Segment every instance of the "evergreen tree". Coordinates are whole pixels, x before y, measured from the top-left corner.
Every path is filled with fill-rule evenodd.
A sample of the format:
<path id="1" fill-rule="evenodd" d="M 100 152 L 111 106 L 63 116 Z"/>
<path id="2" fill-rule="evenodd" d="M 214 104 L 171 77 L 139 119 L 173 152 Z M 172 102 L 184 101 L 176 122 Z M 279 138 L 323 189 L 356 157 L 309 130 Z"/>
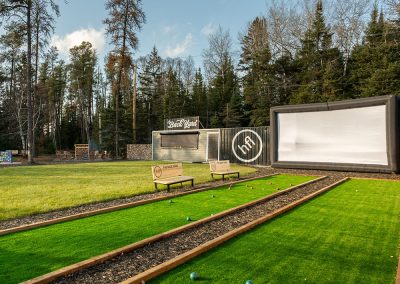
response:
<path id="1" fill-rule="evenodd" d="M 298 75 L 298 82 L 299 86 L 291 99 L 291 103 L 310 103 L 331 101 L 343 98 L 343 80 L 342 76 L 343 64 L 342 56 L 338 48 L 332 47 L 332 34 L 329 27 L 325 23 L 322 1 L 320 0 L 317 3 L 314 18 L 311 26 L 306 32 L 302 41 L 302 46 L 297 55 L 297 59 L 300 71 Z"/>
<path id="2" fill-rule="evenodd" d="M 193 84 L 192 103 L 191 101 L 192 109 L 192 115 L 199 116 L 200 119 L 207 128 L 208 126 L 208 100 L 207 95 L 206 86 L 203 80 L 203 76 L 202 75 L 200 67 L 196 72 Z"/>
<path id="3" fill-rule="evenodd" d="M 227 106 L 231 103 L 232 97 L 236 96 L 239 91 L 239 81 L 234 69 L 232 62 L 229 57 L 225 63 L 227 66 L 222 68 L 225 70 L 224 74 L 217 74 L 212 80 L 210 84 L 208 94 L 209 94 L 210 108 L 211 113 L 214 117 L 212 125 L 214 127 L 221 127 L 226 126 L 226 122 L 230 122 L 230 119 L 226 120 L 226 116 L 229 114 Z M 240 126 L 242 123 L 242 110 L 236 102 L 236 98 L 235 98 L 231 107 L 234 111 L 238 113 L 238 118 L 240 115 L 240 122 L 235 126 Z"/>
<path id="4" fill-rule="evenodd" d="M 260 126 L 269 124 L 269 110 L 273 103 L 273 92 L 271 76 L 271 68 L 270 63 L 271 59 L 271 55 L 269 47 L 268 36 L 267 23 L 265 18 L 258 17 L 249 25 L 247 33 L 241 38 L 242 50 L 241 59 L 239 63 L 242 71 L 244 72 L 243 81 L 243 88 L 245 107 L 248 118 L 248 124 L 251 126 Z"/>
<path id="5" fill-rule="evenodd" d="M 238 90 L 234 91 L 233 92 L 230 101 L 226 105 L 226 106 L 223 111 L 221 117 L 222 115 L 223 124 L 225 128 L 229 128 L 238 127 L 242 126 L 243 116 L 243 109 L 242 105 L 243 99 L 242 99 Z"/>
<path id="6" fill-rule="evenodd" d="M 94 71 L 97 60 L 97 56 L 90 42 L 82 42 L 81 45 L 70 48 L 70 57 L 69 74 L 71 82 L 70 89 L 70 98 L 73 102 L 70 108 L 74 107 L 77 114 L 78 129 L 80 129 L 80 139 L 79 143 L 87 143 L 91 145 L 93 125 L 93 116 L 92 112 L 93 106 L 93 99 Z"/>
<path id="7" fill-rule="evenodd" d="M 166 86 L 165 85 L 164 106 L 164 112 L 163 119 L 170 118 L 181 117 L 182 99 L 180 93 L 182 92 L 180 87 L 181 87 L 175 71 L 170 67 L 166 74 L 165 82 Z"/>
<path id="8" fill-rule="evenodd" d="M 43 153 L 54 154 L 56 149 L 61 149 L 62 143 L 60 135 L 61 133 L 61 124 L 66 86 L 66 67 L 63 61 L 58 59 L 58 53 L 57 49 L 53 47 L 45 55 L 45 60 L 39 68 L 39 72 L 36 96 L 41 103 L 41 110 L 39 120 L 37 123 L 37 128 L 45 130 L 46 131 L 38 131 L 38 142 L 39 140 L 38 150 Z"/>
<path id="9" fill-rule="evenodd" d="M 108 81 L 110 82 L 112 108 L 114 111 L 114 118 L 107 116 L 110 119 L 104 120 L 105 124 L 113 123 L 114 127 L 113 134 L 108 136 L 113 138 L 114 142 L 114 147 L 110 147 L 110 141 L 104 141 L 105 144 L 108 150 L 114 149 L 113 153 L 116 153 L 116 141 L 119 140 L 118 149 L 123 153 L 125 153 L 125 145 L 131 141 L 132 141 L 132 101 L 131 91 L 132 85 L 131 69 L 132 63 L 130 55 L 122 58 L 120 53 L 109 52 L 105 68 Z M 118 117 L 116 114 L 116 110 L 118 110 Z M 118 133 L 116 127 L 118 125 Z M 118 157 L 121 156 L 114 154 Z M 116 121 L 118 118 L 118 123 Z"/>
<path id="10" fill-rule="evenodd" d="M 371 18 L 366 31 L 363 44 L 355 47 L 353 51 L 349 62 L 350 76 L 350 82 L 352 87 L 350 90 L 354 97 L 366 97 L 384 95 L 400 95 L 400 83 L 399 79 L 400 69 L 400 47 L 398 43 L 400 38 L 400 31 L 398 23 L 385 21 L 383 11 L 378 15 L 378 8 L 375 6 L 371 14 Z"/>
<path id="11" fill-rule="evenodd" d="M 209 112 L 211 116 L 210 125 L 213 127 L 222 127 L 224 124 L 224 119 L 226 115 L 227 104 L 229 103 L 233 94 L 239 90 L 238 78 L 235 72 L 233 64 L 231 46 L 232 44 L 229 32 L 225 31 L 220 27 L 215 34 L 210 35 L 209 40 L 209 48 L 203 52 L 203 56 L 205 69 L 208 76 L 208 81 L 209 85 L 208 92 Z"/>
<path id="12" fill-rule="evenodd" d="M 296 60 L 293 59 L 289 53 L 284 53 L 275 60 L 271 66 L 272 80 L 271 84 L 273 89 L 273 104 L 278 105 L 285 105 L 290 103 L 290 100 L 297 84 L 297 75 L 300 70 Z"/>
<path id="13" fill-rule="evenodd" d="M 162 68 L 162 60 L 155 46 L 152 51 L 145 60 L 142 73 L 139 76 L 138 101 L 139 106 L 138 108 L 139 128 L 138 139 L 143 142 L 150 143 L 153 130 L 159 130 L 163 128 L 163 99 L 162 76 L 163 75 Z"/>

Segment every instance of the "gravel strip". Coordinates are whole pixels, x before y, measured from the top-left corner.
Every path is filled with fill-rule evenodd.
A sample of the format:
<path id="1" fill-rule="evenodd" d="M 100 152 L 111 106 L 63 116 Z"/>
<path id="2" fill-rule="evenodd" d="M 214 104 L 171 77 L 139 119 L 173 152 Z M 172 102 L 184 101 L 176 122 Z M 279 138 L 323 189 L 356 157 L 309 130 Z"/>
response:
<path id="1" fill-rule="evenodd" d="M 311 184 L 306 185 L 262 203 L 238 211 L 219 219 L 202 224 L 196 227 L 165 239 L 160 240 L 129 253 L 123 254 L 113 259 L 106 262 L 74 273 L 66 277 L 60 278 L 53 283 L 118 283 L 175 257 L 219 236 L 268 214 L 341 179 L 341 177 L 336 176 L 332 176 Z"/>

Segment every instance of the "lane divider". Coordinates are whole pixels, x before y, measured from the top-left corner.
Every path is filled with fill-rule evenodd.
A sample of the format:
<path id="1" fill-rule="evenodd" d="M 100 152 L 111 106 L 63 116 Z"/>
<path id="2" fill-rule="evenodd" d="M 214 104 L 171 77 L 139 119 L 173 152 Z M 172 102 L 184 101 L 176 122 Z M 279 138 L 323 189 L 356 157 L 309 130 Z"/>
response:
<path id="1" fill-rule="evenodd" d="M 171 195 L 164 196 L 132 202 L 89 211 L 87 212 L 79 213 L 67 216 L 34 223 L 30 224 L 23 225 L 6 229 L 0 230 L 0 236 L 32 229 L 51 225 L 83 218 L 87 217 L 120 210 L 138 206 L 150 203 L 164 200 L 177 197 L 199 192 L 203 191 L 210 190 L 229 184 L 234 184 L 249 181 L 256 179 L 269 177 L 279 175 L 279 173 L 274 173 L 276 174 L 272 174 L 259 177 L 254 177 L 235 181 L 226 183 L 216 186 L 211 186 L 203 187 L 196 189 L 178 193 Z"/>
<path id="2" fill-rule="evenodd" d="M 31 284 L 48 283 L 57 279 L 75 272 L 107 261 L 122 254 L 125 254 L 160 240 L 164 239 L 200 225 L 220 218 L 242 209 L 267 201 L 276 197 L 287 193 L 300 187 L 311 184 L 326 178 L 326 176 L 321 176 L 317 178 L 289 188 L 250 202 L 221 212 L 197 221 L 188 224 L 154 236 L 145 239 L 109 252 L 65 267 L 24 282 L 26 284 Z M 235 182 L 236 183 L 257 179 L 264 177 L 259 177 Z M 276 174 L 265 176 L 266 177 L 277 175 Z M 167 197 L 171 199 L 171 196 Z"/>
<path id="3" fill-rule="evenodd" d="M 214 239 L 203 244 L 193 249 L 170 260 L 152 268 L 122 282 L 119 284 L 140 284 L 164 273 L 198 256 L 239 235 L 252 229 L 257 226 L 266 222 L 320 195 L 348 180 L 347 177 L 343 179 L 298 200 L 290 204 L 247 224 L 242 226 Z"/>

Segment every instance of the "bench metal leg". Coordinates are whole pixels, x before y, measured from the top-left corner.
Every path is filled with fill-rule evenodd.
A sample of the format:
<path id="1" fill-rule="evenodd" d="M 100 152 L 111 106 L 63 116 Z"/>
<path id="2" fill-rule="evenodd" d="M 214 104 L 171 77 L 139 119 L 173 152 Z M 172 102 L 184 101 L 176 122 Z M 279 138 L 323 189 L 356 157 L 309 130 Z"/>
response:
<path id="1" fill-rule="evenodd" d="M 193 188 L 194 186 L 194 180 L 192 178 L 191 182 Z"/>
<path id="2" fill-rule="evenodd" d="M 157 183 L 155 181 L 154 185 L 155 183 L 155 188 L 157 191 L 158 187 L 157 189 Z"/>
<path id="3" fill-rule="evenodd" d="M 239 172 L 237 174 L 239 180 L 240 176 L 240 173 Z"/>
<path id="4" fill-rule="evenodd" d="M 214 181 L 214 175 L 215 174 L 211 173 L 212 180 Z"/>
<path id="5" fill-rule="evenodd" d="M 167 190 L 169 193 L 170 189 L 170 184 L 168 184 L 167 186 Z"/>

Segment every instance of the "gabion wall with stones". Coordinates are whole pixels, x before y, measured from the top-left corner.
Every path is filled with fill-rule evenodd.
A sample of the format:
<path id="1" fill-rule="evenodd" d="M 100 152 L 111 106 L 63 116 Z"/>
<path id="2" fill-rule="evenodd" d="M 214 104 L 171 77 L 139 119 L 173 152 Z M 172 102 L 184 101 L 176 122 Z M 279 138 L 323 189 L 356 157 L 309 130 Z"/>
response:
<path id="1" fill-rule="evenodd" d="M 127 147 L 127 159 L 130 160 L 151 160 L 152 158 L 152 145 L 150 144 L 128 144 Z"/>

